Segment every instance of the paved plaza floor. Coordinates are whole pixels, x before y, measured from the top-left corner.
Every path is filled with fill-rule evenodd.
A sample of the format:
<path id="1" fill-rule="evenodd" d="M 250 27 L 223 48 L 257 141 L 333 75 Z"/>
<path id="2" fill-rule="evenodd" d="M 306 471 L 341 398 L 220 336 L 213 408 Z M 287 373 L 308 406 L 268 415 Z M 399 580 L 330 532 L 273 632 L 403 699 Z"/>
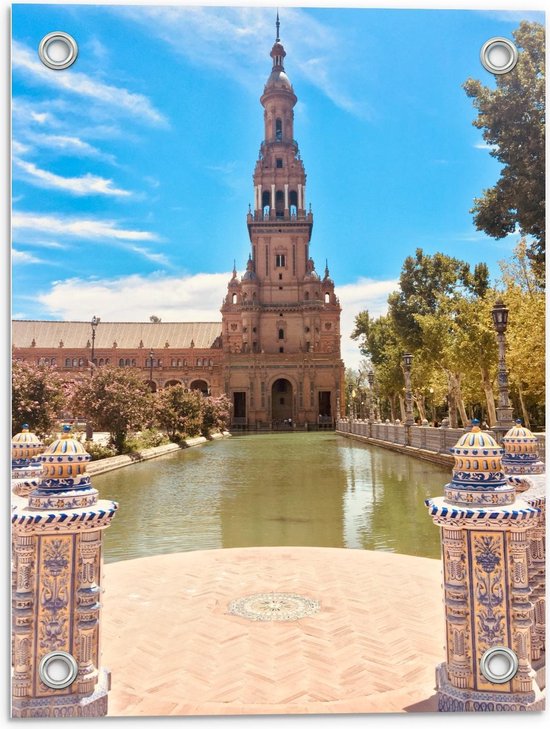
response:
<path id="1" fill-rule="evenodd" d="M 108 714 L 112 716 L 394 712 L 435 710 L 434 669 L 444 658 L 444 622 L 440 561 L 373 551 L 299 547 L 266 547 L 187 552 L 112 563 L 105 566 L 103 610 L 103 664 L 113 673 Z M 271 619 L 304 614 L 290 621 Z M 261 593 L 258 598 L 231 603 Z"/>

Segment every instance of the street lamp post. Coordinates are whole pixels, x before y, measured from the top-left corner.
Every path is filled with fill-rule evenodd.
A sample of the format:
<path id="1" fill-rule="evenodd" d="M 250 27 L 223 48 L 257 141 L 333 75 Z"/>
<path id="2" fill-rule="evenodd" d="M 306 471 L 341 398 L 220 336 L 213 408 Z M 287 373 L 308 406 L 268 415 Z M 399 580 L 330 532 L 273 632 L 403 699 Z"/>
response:
<path id="1" fill-rule="evenodd" d="M 352 421 L 355 421 L 355 403 L 356 391 L 354 388 L 351 393 L 352 401 L 351 416 L 352 414 Z"/>
<path id="2" fill-rule="evenodd" d="M 411 370 L 413 358 L 413 354 L 405 353 L 402 358 L 405 381 L 405 411 L 406 415 L 405 420 L 405 426 L 411 426 L 414 424 L 413 407 L 413 402 L 411 386 Z"/>
<path id="3" fill-rule="evenodd" d="M 97 327 L 100 322 L 100 318 L 94 315 L 90 323 L 92 332 L 91 347 L 91 376 L 93 376 L 94 370 L 95 343 L 96 331 Z"/>
<path id="4" fill-rule="evenodd" d="M 368 416 L 371 423 L 374 419 L 374 372 L 370 369 L 367 375 L 370 390 L 369 409 L 369 414 Z"/>
<path id="5" fill-rule="evenodd" d="M 506 348 L 505 333 L 507 328 L 509 311 L 503 301 L 499 299 L 495 304 L 492 310 L 493 325 L 497 335 L 498 349 L 498 405 L 496 409 L 497 415 L 497 424 L 493 428 L 498 442 L 500 443 L 502 438 L 509 429 L 514 426 L 513 415 L 513 410 L 510 404 L 509 395 L 509 391 L 508 374 L 506 364 Z"/>
<path id="6" fill-rule="evenodd" d="M 90 324 L 92 333 L 91 340 L 91 351 L 90 372 L 90 376 L 93 377 L 95 365 L 94 361 L 95 355 L 95 344 L 96 330 L 100 322 L 100 318 L 94 315 L 91 320 Z M 87 418 L 86 423 L 86 441 L 93 441 L 93 429 L 91 424 Z"/>

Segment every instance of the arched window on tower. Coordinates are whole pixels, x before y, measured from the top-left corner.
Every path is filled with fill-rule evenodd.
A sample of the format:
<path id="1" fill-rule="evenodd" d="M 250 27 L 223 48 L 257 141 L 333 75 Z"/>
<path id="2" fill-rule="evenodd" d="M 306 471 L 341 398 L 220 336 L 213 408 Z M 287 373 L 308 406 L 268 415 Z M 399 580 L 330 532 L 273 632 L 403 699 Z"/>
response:
<path id="1" fill-rule="evenodd" d="M 280 328 L 279 327 L 278 334 L 278 339 L 280 340 L 284 340 L 284 329 Z"/>
<path id="2" fill-rule="evenodd" d="M 271 205 L 270 196 L 270 192 L 268 191 L 263 191 L 262 196 L 262 209 L 264 216 L 269 216 L 270 209 Z"/>
<path id="3" fill-rule="evenodd" d="M 310 297 L 309 291 L 306 291 L 304 295 L 305 300 L 308 301 Z"/>
<path id="4" fill-rule="evenodd" d="M 282 141 L 283 137 L 283 132 L 282 121 L 279 117 L 277 120 L 276 118 L 275 129 L 275 137 L 276 141 Z"/>
<path id="5" fill-rule="evenodd" d="M 325 304 L 329 304 L 330 302 L 330 294 L 327 292 L 326 291 L 324 298 Z"/>
<path id="6" fill-rule="evenodd" d="M 276 218 L 284 218 L 284 195 L 283 191 L 279 190 L 276 191 L 275 200 Z"/>
<path id="7" fill-rule="evenodd" d="M 291 217 L 295 217 L 297 213 L 297 207 L 298 199 L 296 190 L 291 190 L 289 196 L 289 205 L 290 213 Z"/>
<path id="8" fill-rule="evenodd" d="M 237 304 L 237 300 L 238 298 L 236 293 L 233 293 L 232 298 L 232 304 Z"/>

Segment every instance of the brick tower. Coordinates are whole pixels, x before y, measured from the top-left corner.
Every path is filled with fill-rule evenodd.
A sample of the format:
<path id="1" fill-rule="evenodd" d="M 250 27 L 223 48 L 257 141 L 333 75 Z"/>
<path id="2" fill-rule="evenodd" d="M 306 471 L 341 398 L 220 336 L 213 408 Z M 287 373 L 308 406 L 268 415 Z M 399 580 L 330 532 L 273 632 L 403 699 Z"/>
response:
<path id="1" fill-rule="evenodd" d="M 239 279 L 235 267 L 222 308 L 226 391 L 233 403 L 233 425 L 248 427 L 284 427 L 285 423 L 330 426 L 337 416 L 343 384 L 344 366 L 340 356 L 340 306 L 326 265 L 323 279 L 317 273 L 309 251 L 314 217 L 310 209 L 306 211 L 306 174 L 294 136 L 294 108 L 297 98 L 284 68 L 285 51 L 279 37 L 279 20 L 277 15 L 277 36 L 270 54 L 274 64 L 260 100 L 264 110 L 264 135 L 254 173 L 254 209 L 249 211 L 247 219 L 251 248 L 245 274 Z"/>

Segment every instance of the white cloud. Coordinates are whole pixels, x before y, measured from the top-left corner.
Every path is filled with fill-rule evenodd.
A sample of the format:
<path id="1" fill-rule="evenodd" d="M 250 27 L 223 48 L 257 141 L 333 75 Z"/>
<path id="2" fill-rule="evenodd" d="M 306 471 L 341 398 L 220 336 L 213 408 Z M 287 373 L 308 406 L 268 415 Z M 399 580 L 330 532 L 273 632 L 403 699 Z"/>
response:
<path id="1" fill-rule="evenodd" d="M 484 142 L 482 142 L 474 144 L 474 148 L 484 150 L 494 150 L 498 149 L 498 145 L 494 144 L 488 144 Z"/>
<path id="2" fill-rule="evenodd" d="M 110 154 L 102 152 L 101 150 L 76 136 L 59 134 L 60 135 L 49 134 L 27 133 L 24 140 L 32 142 L 36 146 L 45 147 L 49 150 L 53 150 L 73 156 L 98 158 L 115 164 L 115 157 Z"/>
<path id="3" fill-rule="evenodd" d="M 219 273 L 202 273 L 184 276 L 172 276 L 161 274 L 124 276 L 112 279 L 87 280 L 78 278 L 55 282 L 48 293 L 38 296 L 38 300 L 47 309 L 47 315 L 65 319 L 87 318 L 92 309 L 106 321 L 147 321 L 152 310 L 165 321 L 221 321 L 220 308 L 231 272 Z M 355 316 L 366 308 L 375 317 L 387 312 L 387 295 L 397 287 L 397 280 L 379 281 L 363 278 L 356 281 L 336 288 L 342 307 L 341 331 L 342 335 L 342 356 L 347 366 L 357 368 L 361 359 L 358 343 L 351 339 Z"/>
<path id="4" fill-rule="evenodd" d="M 359 342 L 350 338 L 355 325 L 355 317 L 366 308 L 371 316 L 376 317 L 386 313 L 387 309 L 387 296 L 398 287 L 398 280 L 396 279 L 378 281 L 361 277 L 356 282 L 335 287 L 342 307 L 341 324 L 342 346 L 342 357 L 347 367 L 357 369 L 362 358 L 359 348 Z"/>
<path id="5" fill-rule="evenodd" d="M 31 254 L 27 252 L 16 249 L 12 249 L 12 262 L 15 264 L 34 264 L 43 263 L 43 261 Z"/>
<path id="6" fill-rule="evenodd" d="M 64 177 L 39 168 L 33 163 L 27 162 L 21 159 L 14 158 L 14 165 L 25 173 L 25 179 L 31 183 L 44 188 L 54 188 L 63 190 L 76 195 L 89 195 L 130 196 L 130 192 L 125 190 L 113 187 L 113 180 L 101 177 L 88 173 L 80 177 Z"/>
<path id="7" fill-rule="evenodd" d="M 119 228 L 116 221 L 101 220 L 86 218 L 77 218 L 19 212 L 12 215 L 12 226 L 14 230 L 38 231 L 42 235 L 46 232 L 50 234 L 97 240 L 134 241 L 153 241 L 159 239 L 156 234 L 146 231 Z"/>
<path id="8" fill-rule="evenodd" d="M 152 250 L 136 243 L 143 241 L 155 241 L 160 239 L 156 234 L 146 231 L 120 228 L 116 221 L 111 221 L 37 214 L 20 212 L 12 215 L 12 227 L 16 239 L 22 230 L 26 237 L 25 242 L 30 245 L 42 245 L 52 247 L 59 247 L 54 243 L 44 242 L 44 235 L 54 235 L 70 240 L 76 238 L 80 238 L 116 246 L 121 249 L 137 255 L 152 263 L 165 267 L 172 267 L 172 263 L 164 253 Z"/>
<path id="9" fill-rule="evenodd" d="M 46 113 L 31 112 L 31 118 L 36 122 L 41 125 L 45 123 L 51 119 L 50 115 Z"/>
<path id="10" fill-rule="evenodd" d="M 92 308 L 104 321 L 147 321 L 152 311 L 166 321 L 221 321 L 220 307 L 231 274 L 227 272 L 211 274 L 202 273 L 186 276 L 170 276 L 159 274 L 149 276 L 133 275 L 110 279 L 91 280 L 71 279 L 54 283 L 50 292 L 38 296 L 38 300 L 47 310 L 48 315 L 66 319 L 87 318 Z"/>
<path id="11" fill-rule="evenodd" d="M 275 39 L 274 14 L 261 7 L 244 7 L 118 6 L 114 11 L 138 23 L 164 41 L 178 55 L 183 56 L 194 64 L 213 68 L 254 91 L 265 81 L 269 72 L 269 41 Z M 328 97 L 337 106 L 357 116 L 370 117 L 370 111 L 366 103 L 358 100 L 356 89 L 350 88 L 350 66 L 357 62 L 358 54 L 354 52 L 353 43 L 349 35 L 344 39 L 339 37 L 335 28 L 326 26 L 301 8 L 285 7 L 281 25 L 283 42 L 292 66 L 291 78 L 304 78 Z"/>
<path id="12" fill-rule="evenodd" d="M 14 70 L 24 72 L 26 76 L 30 76 L 36 79 L 45 86 L 52 86 L 59 90 L 67 91 L 109 106 L 111 110 L 122 110 L 140 119 L 156 125 L 166 126 L 167 120 L 152 104 L 150 100 L 142 94 L 128 91 L 127 89 L 107 84 L 92 78 L 87 74 L 70 69 L 66 71 L 53 72 L 45 67 L 37 58 L 36 53 L 18 41 L 13 41 L 12 48 L 12 63 Z M 47 121 L 47 116 L 34 113 L 34 120 L 40 123 Z"/>
<path id="13" fill-rule="evenodd" d="M 17 155 L 22 154 L 28 153 L 30 151 L 30 147 L 14 139 L 12 142 L 12 152 Z"/>

